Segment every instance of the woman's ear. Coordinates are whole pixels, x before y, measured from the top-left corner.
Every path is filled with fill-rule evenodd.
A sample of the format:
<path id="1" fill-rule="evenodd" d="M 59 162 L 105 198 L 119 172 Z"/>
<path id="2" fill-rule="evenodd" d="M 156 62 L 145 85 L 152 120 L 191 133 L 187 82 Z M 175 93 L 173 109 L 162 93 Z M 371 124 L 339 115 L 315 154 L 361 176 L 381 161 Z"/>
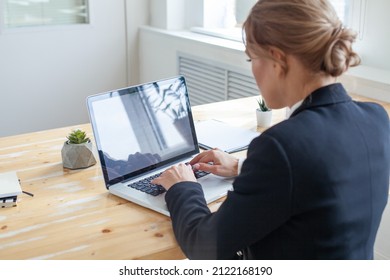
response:
<path id="1" fill-rule="evenodd" d="M 280 49 L 276 47 L 270 47 L 268 51 L 269 51 L 269 54 L 274 61 L 274 69 L 275 67 L 277 71 L 278 69 L 279 74 L 283 75 L 283 76 L 287 74 L 288 68 L 287 58 L 285 53 Z"/>

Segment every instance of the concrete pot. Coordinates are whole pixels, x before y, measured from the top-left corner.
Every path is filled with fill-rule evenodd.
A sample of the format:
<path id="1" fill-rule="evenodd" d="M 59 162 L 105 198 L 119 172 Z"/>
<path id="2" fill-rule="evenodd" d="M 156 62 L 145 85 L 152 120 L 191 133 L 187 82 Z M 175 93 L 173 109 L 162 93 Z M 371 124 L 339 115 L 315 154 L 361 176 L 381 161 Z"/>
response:
<path id="1" fill-rule="evenodd" d="M 272 110 L 268 111 L 261 111 L 260 109 L 256 109 L 257 125 L 259 127 L 268 127 L 271 125 L 272 119 Z"/>
<path id="2" fill-rule="evenodd" d="M 86 168 L 96 164 L 96 160 L 92 152 L 92 142 L 89 142 L 81 144 L 70 144 L 66 140 L 61 151 L 63 166 L 66 168 L 73 169 L 77 169 Z"/>

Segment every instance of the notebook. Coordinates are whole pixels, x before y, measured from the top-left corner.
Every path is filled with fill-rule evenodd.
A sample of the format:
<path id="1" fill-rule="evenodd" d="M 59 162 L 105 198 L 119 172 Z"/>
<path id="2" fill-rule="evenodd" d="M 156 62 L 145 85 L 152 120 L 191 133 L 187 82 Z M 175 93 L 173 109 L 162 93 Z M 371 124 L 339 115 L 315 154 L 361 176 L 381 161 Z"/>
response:
<path id="1" fill-rule="evenodd" d="M 17 204 L 17 196 L 21 194 L 22 190 L 16 173 L 14 172 L 8 172 L 6 173 L 0 173 L 0 208 L 4 208 L 16 206 Z"/>
<path id="2" fill-rule="evenodd" d="M 151 189 L 146 184 L 149 177 L 156 176 L 169 167 L 182 162 L 187 163 L 199 152 L 199 148 L 192 115 L 186 83 L 183 76 L 175 77 L 93 95 L 87 98 L 87 106 L 106 187 L 109 192 L 130 201 L 168 216 L 169 212 L 165 202 L 165 193 L 163 187 L 155 186 Z M 225 195 L 232 187 L 232 179 L 220 177 L 212 174 L 197 179 L 202 185 L 207 204 Z"/>
<path id="3" fill-rule="evenodd" d="M 247 149 L 250 143 L 254 138 L 259 136 L 261 134 L 259 132 L 251 130 L 233 126 L 223 122 L 213 119 L 208 120 L 200 121 L 195 123 L 196 131 L 200 148 L 207 149 L 218 148 L 228 153 L 232 153 L 240 151 Z"/>

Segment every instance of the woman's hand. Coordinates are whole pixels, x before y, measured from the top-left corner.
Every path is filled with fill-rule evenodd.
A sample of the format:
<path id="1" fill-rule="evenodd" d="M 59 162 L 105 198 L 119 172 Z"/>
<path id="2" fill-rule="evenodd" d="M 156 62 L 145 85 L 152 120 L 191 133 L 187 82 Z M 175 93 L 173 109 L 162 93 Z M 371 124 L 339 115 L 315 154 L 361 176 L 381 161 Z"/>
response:
<path id="1" fill-rule="evenodd" d="M 154 184 L 163 186 L 166 190 L 170 189 L 173 185 L 180 182 L 189 181 L 197 182 L 193 171 L 191 165 L 187 165 L 182 163 L 180 164 L 172 167 L 164 171 L 159 177 L 154 179 L 151 183 Z"/>
<path id="2" fill-rule="evenodd" d="M 151 183 L 163 186 L 167 190 L 171 188 L 175 184 L 181 182 L 188 181 L 197 182 L 193 170 L 199 170 L 209 172 L 218 176 L 231 177 L 238 175 L 238 159 L 233 156 L 218 149 L 214 149 L 207 151 L 203 152 L 198 155 L 191 160 L 189 165 L 183 163 L 172 167 L 163 172 L 158 178 L 154 179 Z"/>
<path id="3" fill-rule="evenodd" d="M 212 149 L 214 150 L 209 150 L 201 153 L 192 159 L 190 163 L 193 167 L 193 169 L 198 170 L 209 172 L 216 175 L 220 176 L 229 177 L 238 176 L 238 159 L 233 156 L 218 149 Z"/>

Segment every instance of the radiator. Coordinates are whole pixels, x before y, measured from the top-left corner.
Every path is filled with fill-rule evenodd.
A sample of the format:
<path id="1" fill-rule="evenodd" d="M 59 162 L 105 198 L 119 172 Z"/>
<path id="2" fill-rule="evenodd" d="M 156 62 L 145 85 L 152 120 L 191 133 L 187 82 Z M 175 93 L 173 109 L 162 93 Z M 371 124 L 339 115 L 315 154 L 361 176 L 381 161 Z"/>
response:
<path id="1" fill-rule="evenodd" d="M 178 53 L 178 72 L 185 77 L 190 98 L 191 105 L 197 105 L 214 102 L 239 98 L 259 95 L 259 91 L 255 81 L 250 71 L 237 69 L 233 66 L 218 62 L 182 53 Z"/>

